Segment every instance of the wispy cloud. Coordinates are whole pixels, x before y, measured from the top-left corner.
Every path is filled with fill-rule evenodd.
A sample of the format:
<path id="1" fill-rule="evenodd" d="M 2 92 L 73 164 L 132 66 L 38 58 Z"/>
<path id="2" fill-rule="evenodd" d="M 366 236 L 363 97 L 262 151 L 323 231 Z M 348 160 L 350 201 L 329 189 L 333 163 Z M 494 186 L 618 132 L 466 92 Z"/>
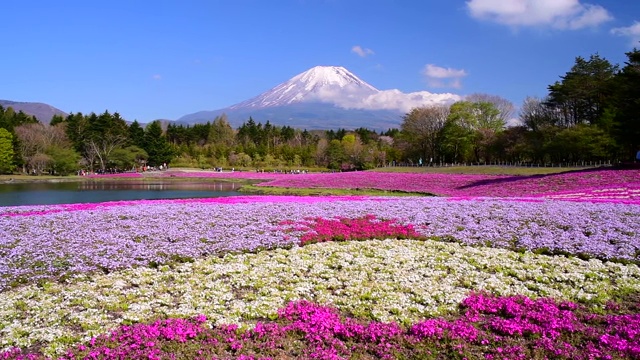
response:
<path id="1" fill-rule="evenodd" d="M 366 57 L 374 54 L 374 51 L 368 48 L 364 48 L 359 45 L 356 45 L 351 48 L 351 52 L 355 53 L 356 54 L 361 57 Z"/>
<path id="2" fill-rule="evenodd" d="M 629 37 L 631 41 L 631 46 L 636 46 L 640 40 L 640 22 L 636 21 L 632 26 L 626 27 L 615 28 L 611 30 L 611 33 L 615 35 Z"/>
<path id="3" fill-rule="evenodd" d="M 481 20 L 486 20 L 513 27 L 544 26 L 559 29 L 567 29 L 574 30 L 598 25 L 613 19 L 612 15 L 602 6 L 583 3 L 578 0 L 471 0 L 466 2 L 467 8 L 471 17 Z"/>
<path id="4" fill-rule="evenodd" d="M 161 80 L 162 78 L 163 77 L 159 74 L 154 74 L 153 76 L 152 74 L 152 79 L 155 80 Z"/>
<path id="5" fill-rule="evenodd" d="M 462 88 L 461 79 L 467 75 L 466 71 L 462 69 L 457 69 L 441 67 L 433 64 L 427 64 L 424 68 L 422 72 L 426 77 L 429 86 L 441 88 L 443 87 L 458 88 Z"/>

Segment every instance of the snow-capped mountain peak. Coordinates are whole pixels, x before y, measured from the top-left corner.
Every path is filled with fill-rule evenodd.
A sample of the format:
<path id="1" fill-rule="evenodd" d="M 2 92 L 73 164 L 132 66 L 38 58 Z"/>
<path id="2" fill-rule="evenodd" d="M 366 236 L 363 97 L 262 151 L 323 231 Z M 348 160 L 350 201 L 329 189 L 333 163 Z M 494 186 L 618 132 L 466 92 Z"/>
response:
<path id="1" fill-rule="evenodd" d="M 307 91 L 313 91 L 313 90 L 323 86 L 336 86 L 343 88 L 354 85 L 360 87 L 368 89 L 377 93 L 377 89 L 363 81 L 343 67 L 337 66 L 316 66 L 292 78 L 289 82 L 300 82 L 304 84 Z"/>
<path id="2" fill-rule="evenodd" d="M 252 108 L 262 108 L 288 105 L 301 102 L 332 102 L 337 98 L 361 98 L 380 92 L 376 88 L 363 81 L 343 67 L 337 66 L 317 66 L 295 76 L 289 80 L 256 97 L 230 107 L 232 109 L 251 107 Z"/>

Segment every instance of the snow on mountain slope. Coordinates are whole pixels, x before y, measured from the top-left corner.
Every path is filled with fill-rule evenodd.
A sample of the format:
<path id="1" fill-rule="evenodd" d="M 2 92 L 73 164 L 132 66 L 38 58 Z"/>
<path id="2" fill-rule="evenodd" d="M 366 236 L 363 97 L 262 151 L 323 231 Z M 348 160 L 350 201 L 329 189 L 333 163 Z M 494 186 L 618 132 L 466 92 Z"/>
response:
<path id="1" fill-rule="evenodd" d="M 317 66 L 302 73 L 258 96 L 230 107 L 230 109 L 251 108 L 260 108 L 282 106 L 300 102 L 333 102 L 337 99 L 342 98 L 361 99 L 379 92 L 376 88 L 363 81 L 343 67 L 335 66 Z"/>

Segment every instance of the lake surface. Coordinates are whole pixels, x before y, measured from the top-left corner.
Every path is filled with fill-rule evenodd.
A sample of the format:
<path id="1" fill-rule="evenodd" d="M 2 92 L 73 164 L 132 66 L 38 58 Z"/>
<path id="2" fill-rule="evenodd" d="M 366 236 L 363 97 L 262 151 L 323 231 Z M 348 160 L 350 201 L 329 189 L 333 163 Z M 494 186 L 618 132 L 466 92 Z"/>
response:
<path id="1" fill-rule="evenodd" d="M 234 196 L 242 195 L 237 191 L 242 184 L 231 182 L 196 182 L 161 180 L 124 180 L 110 181 L 106 180 L 94 181 L 57 182 L 9 183 L 0 184 L 0 206 L 34 205 L 80 203 L 90 203 L 127 200 L 200 198 Z"/>

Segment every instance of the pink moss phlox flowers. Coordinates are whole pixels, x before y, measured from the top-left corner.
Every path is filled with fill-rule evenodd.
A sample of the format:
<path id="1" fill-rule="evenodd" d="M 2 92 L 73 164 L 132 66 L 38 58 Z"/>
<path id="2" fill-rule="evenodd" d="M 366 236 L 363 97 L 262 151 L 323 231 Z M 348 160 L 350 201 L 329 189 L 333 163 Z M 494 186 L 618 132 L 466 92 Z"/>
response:
<path id="1" fill-rule="evenodd" d="M 611 202 L 640 205 L 640 182 L 629 183 L 606 185 L 599 186 L 570 191 L 561 191 L 543 194 L 537 196 L 558 200 L 580 201 L 597 202 Z"/>
<path id="2" fill-rule="evenodd" d="M 0 212 L 0 216 L 31 216 L 44 215 L 62 212 L 83 211 L 98 210 L 121 206 L 132 206 L 160 204 L 187 204 L 191 203 L 202 204 L 241 204 L 264 203 L 284 203 L 288 202 L 305 203 L 310 203 L 340 201 L 356 201 L 371 200 L 371 198 L 366 196 L 315 196 L 311 197 L 307 196 L 234 196 L 232 197 L 198 198 L 188 199 L 148 200 L 117 201 L 97 203 L 88 203 L 68 204 L 37 206 L 27 206 L 5 207 L 4 212 Z"/>
<path id="3" fill-rule="evenodd" d="M 599 315 L 586 312 L 575 303 L 544 298 L 533 300 L 524 296 L 499 297 L 481 293 L 473 293 L 460 304 L 466 311 L 463 318 L 481 329 L 488 330 L 493 339 L 484 341 L 500 341 L 504 337 L 532 339 L 534 349 L 538 348 L 559 357 L 570 358 L 611 358 L 612 353 L 631 358 L 638 358 L 640 354 L 640 314 L 620 315 Z M 565 340 L 579 333 L 583 338 L 580 344 L 570 344 Z M 577 356 L 582 351 L 586 352 L 587 356 Z M 578 350 L 577 345 L 583 348 Z M 514 353 L 518 353 L 514 347 Z"/>
<path id="4" fill-rule="evenodd" d="M 313 359 L 348 359 L 351 352 L 345 340 L 368 343 L 368 348 L 375 353 L 378 358 L 385 359 L 392 359 L 392 351 L 397 348 L 397 344 L 393 341 L 403 334 L 402 328 L 396 323 L 387 323 L 371 322 L 365 325 L 351 318 L 343 319 L 335 308 L 325 307 L 303 300 L 296 302 L 292 302 L 286 307 L 278 311 L 279 319 L 286 320 L 283 327 L 284 331 L 304 334 L 305 340 L 309 343 L 310 351 L 307 356 Z"/>
<path id="5" fill-rule="evenodd" d="M 363 217 L 357 218 L 350 218 L 340 217 L 331 219 L 327 219 L 319 217 L 311 218 L 305 218 L 304 221 L 297 223 L 290 221 L 283 221 L 279 225 L 289 226 L 288 230 L 299 231 L 305 232 L 300 238 L 301 245 L 319 242 L 377 239 L 395 238 L 404 239 L 420 239 L 425 238 L 414 227 L 412 224 L 401 224 L 395 219 L 383 220 L 385 219 L 379 219 L 374 215 L 367 214 Z"/>
<path id="6" fill-rule="evenodd" d="M 640 182 L 640 170 L 628 170 L 596 169 L 545 175 L 516 176 L 475 175 L 424 173 L 384 173 L 372 171 L 324 174 L 308 174 L 296 176 L 284 176 L 260 185 L 265 186 L 272 186 L 296 188 L 364 188 L 429 193 L 441 196 L 464 197 L 525 197 L 540 196 L 551 197 L 557 193 L 580 192 L 585 189 L 592 189 L 593 196 L 569 197 L 565 200 L 578 200 L 582 199 L 640 204 L 640 192 L 636 191 Z M 618 188 L 620 190 L 603 196 L 596 196 L 599 190 Z"/>
<path id="7" fill-rule="evenodd" d="M 206 325 L 206 317 L 201 315 L 192 319 L 172 319 L 121 327 L 107 334 L 92 339 L 87 343 L 71 347 L 61 359 L 154 359 L 189 358 L 226 359 L 269 359 L 283 356 L 310 359 L 348 359 L 354 357 L 392 359 L 400 355 L 404 358 L 426 358 L 455 355 L 459 358 L 512 359 L 547 358 L 576 359 L 637 359 L 640 355 L 640 314 L 595 314 L 574 303 L 543 298 L 535 300 L 523 296 L 499 297 L 484 293 L 473 293 L 461 303 L 460 313 L 449 318 L 428 319 L 405 328 L 393 323 L 365 322 L 342 316 L 335 308 L 322 306 L 303 300 L 292 302 L 278 312 L 278 319 L 273 322 L 258 322 L 252 330 L 240 331 L 237 325 L 224 325 L 211 328 Z M 0 354 L 1 360 L 46 359 L 41 354 L 23 353 L 18 348 Z"/>
<path id="8" fill-rule="evenodd" d="M 295 174 L 248 172 L 208 172 L 169 171 L 158 174 L 162 177 L 248 179 L 265 180 L 260 186 L 270 186 L 294 188 L 352 188 L 429 193 L 441 196 L 462 197 L 543 197 L 558 198 L 571 201 L 618 202 L 634 204 L 640 204 L 640 170 L 598 169 L 589 169 L 555 174 L 523 176 L 462 174 L 414 173 L 385 173 L 373 171 L 359 172 Z M 100 175 L 96 177 L 138 177 L 142 175 L 136 173 L 128 174 Z"/>

